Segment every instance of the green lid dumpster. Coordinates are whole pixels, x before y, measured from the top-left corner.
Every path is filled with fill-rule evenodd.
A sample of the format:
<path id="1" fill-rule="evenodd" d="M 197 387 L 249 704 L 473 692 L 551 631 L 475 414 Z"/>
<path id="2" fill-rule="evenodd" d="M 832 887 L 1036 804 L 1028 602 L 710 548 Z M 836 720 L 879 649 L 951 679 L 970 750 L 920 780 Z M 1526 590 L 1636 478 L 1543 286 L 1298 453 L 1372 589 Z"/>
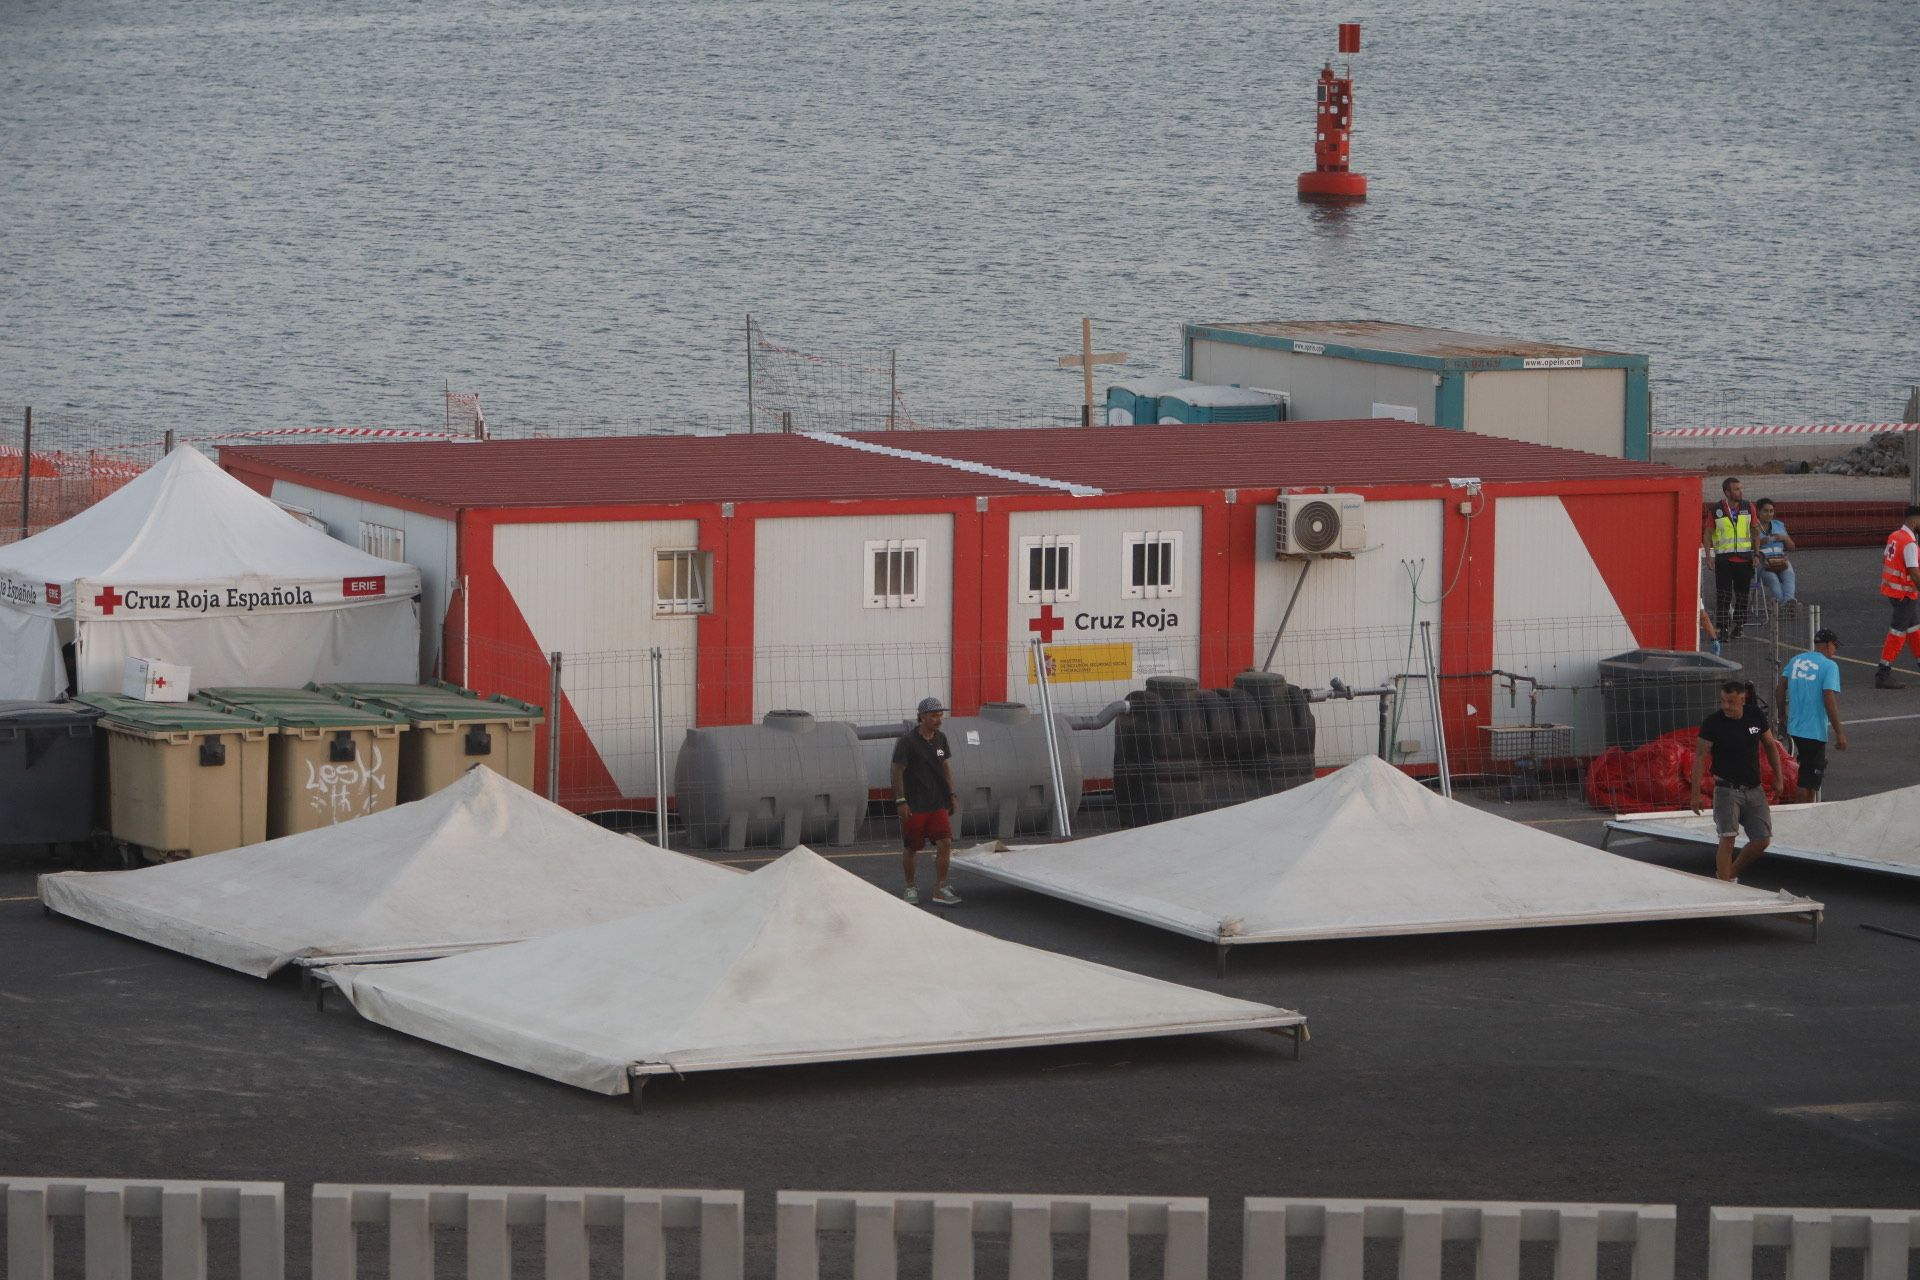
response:
<path id="1" fill-rule="evenodd" d="M 267 831 L 270 839 L 338 824 L 395 806 L 401 741 L 408 727 L 404 718 L 379 708 L 350 706 L 309 690 L 221 687 L 197 691 L 195 700 L 274 727 L 267 786 Z"/>
<path id="2" fill-rule="evenodd" d="M 102 712 L 97 730 L 105 736 L 108 762 L 107 825 L 110 836 L 154 862 L 203 855 L 260 842 L 267 838 L 267 768 L 273 727 L 197 703 L 151 703 L 117 694 L 86 693 L 78 699 Z"/>
<path id="3" fill-rule="evenodd" d="M 96 752 L 95 729 L 100 713 L 96 707 L 78 702 L 0 701 L 0 830 L 0 844 L 83 844 L 91 839 L 95 821 Z"/>
<path id="4" fill-rule="evenodd" d="M 484 764 L 524 788 L 534 788 L 537 728 L 544 720 L 543 708 L 501 695 L 486 697 L 444 681 L 426 684 L 342 683 L 307 687 L 351 705 L 381 707 L 405 718 L 411 729 L 402 741 L 399 790 L 402 802 L 427 796 L 447 786 L 475 764 Z"/>

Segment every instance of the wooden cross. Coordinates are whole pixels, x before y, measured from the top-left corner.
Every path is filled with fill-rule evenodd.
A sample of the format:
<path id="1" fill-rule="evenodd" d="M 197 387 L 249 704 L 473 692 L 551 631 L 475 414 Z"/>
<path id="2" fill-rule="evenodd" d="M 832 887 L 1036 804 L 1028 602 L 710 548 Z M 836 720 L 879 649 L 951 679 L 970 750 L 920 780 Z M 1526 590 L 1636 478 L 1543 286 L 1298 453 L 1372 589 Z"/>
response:
<path id="1" fill-rule="evenodd" d="M 1092 349 L 1091 326 L 1090 318 L 1083 316 L 1081 352 L 1076 355 L 1065 355 L 1058 357 L 1058 366 L 1063 367 L 1080 367 L 1083 371 L 1084 409 L 1083 425 L 1093 425 L 1093 370 L 1096 365 L 1117 365 L 1125 363 L 1128 354 L 1124 352 L 1096 352 Z"/>

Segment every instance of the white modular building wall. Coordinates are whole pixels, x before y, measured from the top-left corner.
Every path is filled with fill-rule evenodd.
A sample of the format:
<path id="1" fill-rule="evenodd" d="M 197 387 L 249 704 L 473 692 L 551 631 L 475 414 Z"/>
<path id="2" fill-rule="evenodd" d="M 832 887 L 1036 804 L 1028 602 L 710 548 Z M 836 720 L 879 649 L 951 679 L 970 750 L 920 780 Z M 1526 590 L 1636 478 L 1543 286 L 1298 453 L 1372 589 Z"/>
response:
<path id="1" fill-rule="evenodd" d="M 1586 451 L 1616 457 L 1625 456 L 1627 371 L 1623 369 L 1548 369 L 1486 371 L 1466 374 L 1464 420 L 1475 433 Z"/>
<path id="2" fill-rule="evenodd" d="M 1404 417 L 1403 413 L 1387 412 L 1385 405 L 1414 411 L 1411 420 L 1433 426 L 1438 375 L 1430 370 L 1226 343 L 1195 336 L 1192 340 L 1192 377 L 1195 381 L 1289 392 L 1289 417 L 1294 420 L 1360 418 L 1379 416 Z"/>
<path id="3" fill-rule="evenodd" d="M 1306 688 L 1326 688 L 1335 676 L 1352 688 L 1371 688 L 1390 681 L 1398 674 L 1423 671 L 1419 624 L 1429 622 L 1437 661 L 1442 638 L 1440 597 L 1455 566 L 1443 563 L 1444 505 L 1441 500 L 1366 502 L 1367 548 L 1349 559 L 1279 560 L 1274 555 L 1276 507 L 1265 503 L 1255 524 L 1259 556 L 1255 570 L 1255 665 L 1263 662 L 1305 564 L 1312 564 L 1269 669 Z M 1318 764 L 1331 767 L 1377 751 L 1378 703 L 1372 698 L 1316 703 Z M 1425 682 L 1406 681 L 1395 740 L 1419 743 L 1411 754 L 1394 753 L 1395 764 L 1433 763 L 1437 757 Z"/>
<path id="4" fill-rule="evenodd" d="M 270 497 L 277 503 L 308 509 L 325 527 L 329 535 L 351 546 L 362 547 L 361 528 L 363 523 L 401 531 L 404 538 L 404 559 L 421 573 L 420 642 L 420 669 L 423 675 L 434 673 L 440 652 L 442 623 L 458 582 L 457 529 L 453 521 L 305 486 L 284 480 L 275 480 Z"/>
<path id="5" fill-rule="evenodd" d="M 953 529 L 948 515 L 852 515 L 760 519 L 755 530 L 754 648 L 754 713 L 757 719 L 772 709 L 803 709 L 822 719 L 872 723 L 909 718 L 923 696 L 951 697 L 953 602 Z M 873 605 L 869 596 L 869 546 L 878 543 L 911 546 L 918 556 L 916 601 Z"/>
<path id="6" fill-rule="evenodd" d="M 636 798 L 654 795 L 653 709 L 647 651 L 658 646 L 665 656 L 664 715 L 668 753 L 665 776 L 673 777 L 677 743 L 694 723 L 697 617 L 655 614 L 654 563 L 657 551 L 698 550 L 698 523 L 689 519 L 552 523 L 501 524 L 494 530 L 494 564 L 543 653 L 563 652 L 562 689 L 598 753 L 624 795 Z"/>
<path id="7" fill-rule="evenodd" d="M 1571 723 L 1577 725 L 1576 750 L 1586 756 L 1604 749 L 1604 719 L 1589 705 L 1581 715 L 1580 700 L 1597 701 L 1598 661 L 1638 647 L 1633 631 L 1559 497 L 1503 497 L 1496 502 L 1495 637 L 1493 659 L 1495 668 L 1530 675 L 1545 683 L 1584 686 L 1583 690 L 1550 690 L 1540 693 L 1537 714 L 1540 723 Z M 1503 693 L 1494 698 L 1494 724 L 1527 724 L 1527 689 L 1522 685 L 1514 708 Z"/>
<path id="8" fill-rule="evenodd" d="M 1016 512 L 1009 516 L 1008 647 L 1007 698 L 1039 708 L 1038 692 L 1030 659 L 1031 624 L 1047 608 L 1065 624 L 1050 635 L 1057 652 L 1053 697 L 1056 712 L 1068 715 L 1094 713 L 1155 675 L 1198 676 L 1203 552 L 1200 507 L 1142 507 Z M 1068 599 L 1055 594 L 1038 599 L 1022 598 L 1027 582 L 1023 541 L 1029 539 L 1072 539 L 1078 558 Z M 1147 589 L 1131 595 L 1131 540 L 1142 536 L 1171 537 L 1177 545 L 1173 590 Z M 1085 778 L 1112 777 L 1113 729 L 1074 733 Z M 1067 658 L 1083 656 L 1114 663 L 1114 680 L 1077 680 L 1062 678 Z M 1123 661 L 1129 674 L 1118 679 Z"/>

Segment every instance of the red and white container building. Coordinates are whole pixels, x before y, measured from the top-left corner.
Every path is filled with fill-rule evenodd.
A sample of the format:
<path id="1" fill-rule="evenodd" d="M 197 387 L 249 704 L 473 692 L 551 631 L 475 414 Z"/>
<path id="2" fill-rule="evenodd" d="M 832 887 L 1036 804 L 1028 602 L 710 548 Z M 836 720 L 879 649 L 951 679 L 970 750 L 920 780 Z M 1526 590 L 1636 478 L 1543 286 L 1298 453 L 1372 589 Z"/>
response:
<path id="1" fill-rule="evenodd" d="M 1034 701 L 1026 646 L 1038 634 L 1055 646 L 1058 710 L 1092 712 L 1154 674 L 1184 674 L 1216 687 L 1259 663 L 1299 585 L 1272 669 L 1305 686 L 1370 686 L 1409 668 L 1398 638 L 1431 621 L 1439 665 L 1447 673 L 1517 672 L 1551 684 L 1593 684 L 1597 659 L 1631 648 L 1695 646 L 1699 474 L 1638 462 L 1388 420 L 1065 429 L 549 439 L 224 448 L 221 464 L 261 492 L 325 521 L 335 536 L 413 563 L 423 575 L 423 669 L 545 703 L 544 652 L 603 657 L 563 664 L 564 802 L 581 811 L 651 807 L 654 784 L 645 651 L 669 654 L 665 720 L 673 726 L 743 724 L 781 707 L 863 722 L 903 719 L 929 693 L 966 715 L 990 700 Z M 1306 563 L 1275 554 L 1278 499 L 1320 489 L 1360 497 L 1365 538 L 1349 556 Z M 1527 699 L 1512 706 L 1497 676 L 1445 680 L 1443 710 L 1455 770 L 1473 767 L 1486 747 L 1480 725 L 1527 722 Z M 1323 765 L 1373 750 L 1376 708 L 1363 700 L 1317 706 Z M 1541 693 L 1539 720 L 1574 721 L 1573 693 Z M 1101 743 L 1081 734 L 1087 777 L 1104 777 Z M 1434 744 L 1422 741 L 1410 760 L 1432 762 Z"/>

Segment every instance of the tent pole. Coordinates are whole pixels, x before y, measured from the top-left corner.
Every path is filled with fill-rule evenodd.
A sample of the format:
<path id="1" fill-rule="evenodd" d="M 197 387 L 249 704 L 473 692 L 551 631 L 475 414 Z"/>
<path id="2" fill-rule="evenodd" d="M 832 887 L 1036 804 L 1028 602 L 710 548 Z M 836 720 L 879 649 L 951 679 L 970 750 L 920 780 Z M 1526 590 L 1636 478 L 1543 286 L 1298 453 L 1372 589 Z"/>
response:
<path id="1" fill-rule="evenodd" d="M 642 1113 L 643 1107 L 643 1090 L 652 1077 L 648 1075 L 630 1075 L 630 1103 L 632 1113 L 637 1115 Z"/>
<path id="2" fill-rule="evenodd" d="M 1431 623 L 1423 621 L 1421 627 L 1427 682 L 1435 735 L 1436 757 L 1442 796 L 1452 799 L 1452 787 L 1440 692 L 1431 639 Z"/>
<path id="3" fill-rule="evenodd" d="M 1071 838 L 1072 834 L 1058 732 L 1058 725 L 1054 716 L 1050 685 L 1046 665 L 1045 642 L 1036 637 L 1029 642 L 1041 713 L 1047 727 L 1045 736 L 1051 780 L 1055 803 L 1055 835 L 1063 839 Z"/>
<path id="4" fill-rule="evenodd" d="M 1224 942 L 1216 944 L 1216 969 L 1217 977 L 1224 978 L 1226 974 L 1229 948 Z"/>
<path id="5" fill-rule="evenodd" d="M 562 655 L 561 651 L 552 651 L 549 656 L 550 668 L 549 703 L 547 714 L 548 739 L 546 797 L 549 801 L 557 803 L 560 757 Z"/>
<path id="6" fill-rule="evenodd" d="M 656 831 L 656 843 L 663 849 L 669 848 L 668 837 L 668 797 L 665 777 L 663 697 L 662 650 L 655 646 L 650 653 L 652 709 L 652 732 L 654 756 Z"/>
<path id="7" fill-rule="evenodd" d="M 21 472 L 20 540 L 29 537 L 32 441 L 32 407 L 27 406 L 24 415 Z"/>

